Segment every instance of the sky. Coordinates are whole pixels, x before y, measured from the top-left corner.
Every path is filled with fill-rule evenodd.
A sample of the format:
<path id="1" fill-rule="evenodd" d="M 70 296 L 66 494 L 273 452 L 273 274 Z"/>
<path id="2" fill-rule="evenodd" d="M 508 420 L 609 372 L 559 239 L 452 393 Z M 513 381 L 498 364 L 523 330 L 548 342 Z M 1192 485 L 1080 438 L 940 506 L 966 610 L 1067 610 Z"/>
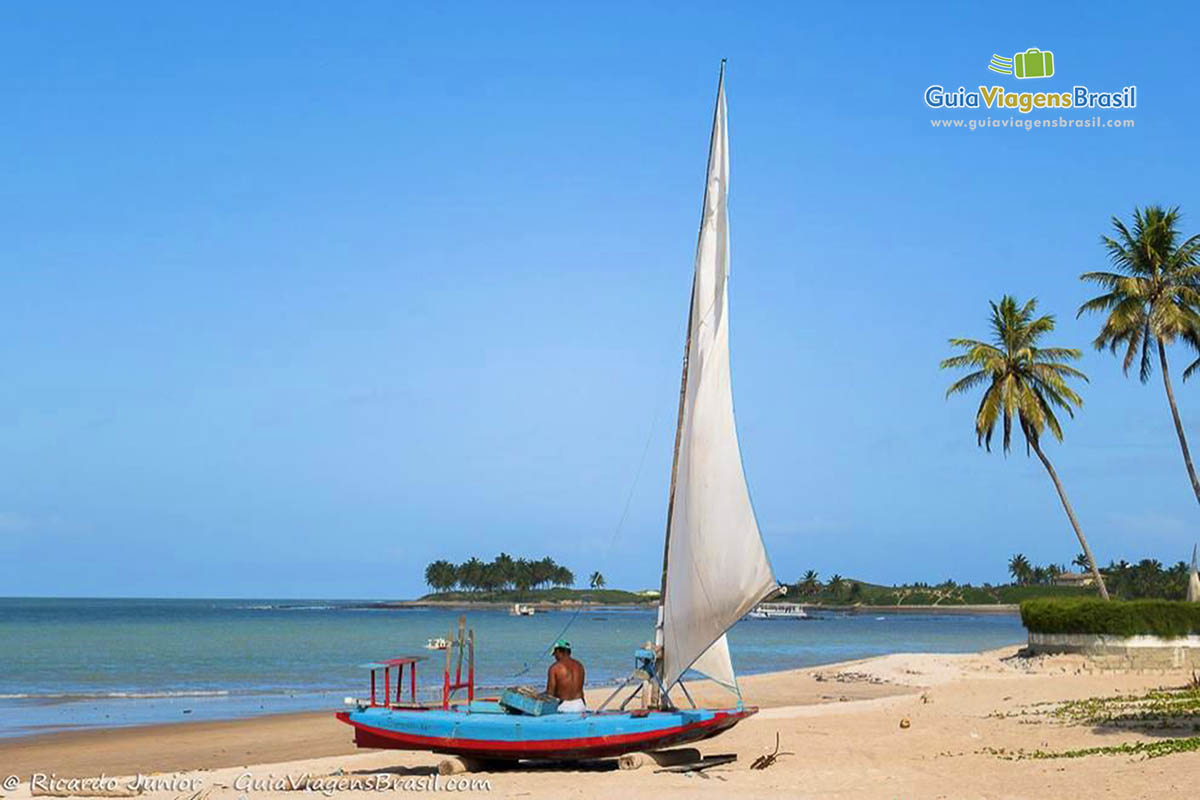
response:
<path id="1" fill-rule="evenodd" d="M 779 578 L 793 581 L 807 569 L 876 581 L 1005 581 L 1007 558 L 1020 551 L 1037 563 L 1070 561 L 1079 549 L 1043 467 L 1017 447 L 1008 457 L 975 446 L 972 398 L 945 400 L 947 337 L 987 335 L 988 301 L 1009 292 L 1058 317 L 1052 344 L 1084 348 L 1085 406 L 1048 450 L 1099 560 L 1190 557 L 1199 519 L 1157 374 L 1144 386 L 1090 346 L 1100 320 L 1074 315 L 1090 294 L 1078 274 L 1107 264 L 1099 237 L 1137 204 L 1181 205 L 1186 233 L 1200 232 L 1200 200 L 1194 156 L 1200 101 L 1192 60 L 1198 11 L 1187 4 L 1035 6 L 852 4 L 122 3 L 7 4 L 0 11 L 0 211 L 3 377 L 0 410 L 0 595 L 393 598 L 420 594 L 424 564 L 436 558 L 550 555 L 582 577 L 598 569 L 614 587 L 645 588 L 658 582 L 683 337 L 718 64 L 726 57 L 731 146 L 731 333 L 735 401 L 745 468 L 765 542 Z M 1028 91 L 1138 87 L 1137 108 L 1104 114 L 1136 121 L 1134 129 L 933 129 L 931 118 L 1021 118 L 1012 111 L 933 112 L 922 100 L 930 84 Z M 987 71 L 988 59 L 1033 47 L 1054 52 L 1055 77 L 1025 81 Z M 1176 391 L 1193 447 L 1200 447 L 1200 385 L 1177 380 L 1190 354 L 1175 348 Z"/>

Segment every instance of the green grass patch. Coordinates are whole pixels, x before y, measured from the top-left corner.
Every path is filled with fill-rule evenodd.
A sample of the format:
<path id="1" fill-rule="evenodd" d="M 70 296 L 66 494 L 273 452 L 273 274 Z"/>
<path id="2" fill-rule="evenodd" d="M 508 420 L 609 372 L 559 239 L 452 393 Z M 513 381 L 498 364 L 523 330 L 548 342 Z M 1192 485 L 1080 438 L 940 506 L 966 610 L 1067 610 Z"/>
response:
<path id="1" fill-rule="evenodd" d="M 1142 695 L 1123 695 L 1067 701 L 1060 704 L 1049 713 L 1054 720 L 1070 724 L 1087 724 L 1100 726 L 1151 729 L 1182 728 L 1200 732 L 1200 686 L 1190 685 L 1184 688 L 1151 690 Z"/>
<path id="2" fill-rule="evenodd" d="M 983 748 L 980 752 L 996 756 L 1008 760 L 1028 760 L 1081 758 L 1094 755 L 1116 755 L 1143 756 L 1147 758 L 1155 758 L 1180 753 L 1200 750 L 1200 736 L 1192 737 L 1122 743 L 1118 745 L 1102 746 L 1063 751 L 1054 751 L 1036 750 L 1032 751 L 1018 750 L 1013 751 L 1000 748 Z"/>
<path id="3" fill-rule="evenodd" d="M 1151 758 L 1200 750 L 1200 736 L 1195 735 L 1200 729 L 1200 686 L 1194 682 L 1182 687 L 1153 689 L 1141 694 L 1096 697 L 1052 703 L 1035 703 L 1015 713 L 997 714 L 1003 717 L 1019 717 L 1024 725 L 1041 721 L 1070 726 L 1086 725 L 1110 731 L 1123 730 L 1161 737 L 1169 733 L 1180 734 L 1167 738 L 1057 751 L 1048 749 L 1016 750 L 985 748 L 981 752 L 1010 760 L 1081 758 L 1096 755 L 1123 755 Z"/>
<path id="4" fill-rule="evenodd" d="M 1022 602 L 1020 607 L 1023 624 L 1030 632 L 1052 634 L 1104 634 L 1120 636 L 1149 635 L 1171 638 L 1200 634 L 1200 604 L 1162 600 L 1106 601 L 1095 599 L 1041 598 Z"/>

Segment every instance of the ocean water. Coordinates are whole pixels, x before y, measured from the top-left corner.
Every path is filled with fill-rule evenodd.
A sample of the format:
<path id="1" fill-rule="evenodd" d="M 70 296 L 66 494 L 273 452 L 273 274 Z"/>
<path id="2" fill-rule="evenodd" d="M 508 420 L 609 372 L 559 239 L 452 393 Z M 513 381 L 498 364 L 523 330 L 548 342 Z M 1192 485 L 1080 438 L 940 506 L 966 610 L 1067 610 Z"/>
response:
<path id="1" fill-rule="evenodd" d="M 444 654 L 423 649 L 428 638 L 449 635 L 462 609 L 362 609 L 361 601 L 82 599 L 0 598 L 0 737 L 56 730 L 204 719 L 227 719 L 266 713 L 341 708 L 345 695 L 365 696 L 368 673 L 357 664 L 407 653 L 431 656 L 417 671 L 427 699 L 439 696 Z M 819 611 L 820 620 L 742 620 L 729 633 L 735 669 L 744 674 L 816 665 L 894 652 L 969 652 L 1021 642 L 1025 635 L 1016 615 L 850 614 Z M 515 617 L 502 610 L 465 609 L 476 636 L 477 686 L 542 685 L 549 660 L 547 646 L 564 631 L 588 671 L 588 686 L 613 683 L 630 672 L 633 650 L 653 635 L 654 612 L 627 608 L 590 608 Z"/>

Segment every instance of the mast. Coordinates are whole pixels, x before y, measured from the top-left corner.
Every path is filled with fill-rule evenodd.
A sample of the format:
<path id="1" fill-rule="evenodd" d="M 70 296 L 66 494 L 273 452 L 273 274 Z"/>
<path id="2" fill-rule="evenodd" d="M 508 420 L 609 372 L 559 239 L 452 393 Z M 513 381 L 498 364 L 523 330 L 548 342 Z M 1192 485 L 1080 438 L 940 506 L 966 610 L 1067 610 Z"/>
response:
<path id="1" fill-rule="evenodd" d="M 686 396 L 686 390 L 691 342 L 691 332 L 694 310 L 694 279 L 693 282 L 693 300 L 689 305 L 689 311 L 681 378 L 678 407 L 677 424 L 675 434 L 666 523 L 660 593 L 660 609 L 665 599 L 671 523 L 673 515 L 682 427 Z M 661 618 L 657 624 L 661 631 Z"/>
<path id="2" fill-rule="evenodd" d="M 693 276 L 692 289 L 689 296 L 689 310 L 687 327 L 685 337 L 685 348 L 682 368 L 676 430 L 675 434 L 666 523 L 660 590 L 659 617 L 656 624 L 655 644 L 661 646 L 663 621 L 662 617 L 666 595 L 668 562 L 670 549 L 670 534 L 674 508 L 678 470 L 679 454 L 686 399 L 686 392 L 695 306 L 695 276 Z M 714 127 L 720 108 L 726 59 L 722 58 L 720 68 L 717 97 L 714 106 Z M 698 249 L 703 226 L 704 212 L 708 205 L 708 182 L 706 174 L 706 182 L 702 205 L 701 224 L 698 233 Z M 713 149 L 715 142 L 711 136 L 707 163 L 711 163 Z"/>

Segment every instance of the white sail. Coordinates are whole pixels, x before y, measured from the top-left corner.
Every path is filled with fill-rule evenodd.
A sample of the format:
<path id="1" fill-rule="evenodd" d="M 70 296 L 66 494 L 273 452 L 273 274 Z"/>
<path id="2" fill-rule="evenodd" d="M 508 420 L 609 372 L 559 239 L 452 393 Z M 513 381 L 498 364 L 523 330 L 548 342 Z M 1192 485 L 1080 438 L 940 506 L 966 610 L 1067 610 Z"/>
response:
<path id="1" fill-rule="evenodd" d="M 1187 602 L 1200 602 L 1200 572 L 1198 572 L 1197 551 L 1196 545 L 1194 545 L 1193 554 L 1189 576 L 1187 591 Z"/>
<path id="2" fill-rule="evenodd" d="M 705 675 L 719 684 L 732 691 L 737 692 L 736 677 L 733 670 L 726 634 L 722 634 L 709 648 L 694 661 L 690 669 Z"/>
<path id="3" fill-rule="evenodd" d="M 679 425 L 677 460 L 666 551 L 662 625 L 663 679 L 668 689 L 692 666 L 729 687 L 736 686 L 724 633 L 753 606 L 776 591 L 777 585 L 760 535 L 744 477 L 733 411 L 730 372 L 727 286 L 729 249 L 727 201 L 729 162 L 726 110 L 722 69 L 712 131 L 703 214 L 696 256 L 686 370 Z"/>

